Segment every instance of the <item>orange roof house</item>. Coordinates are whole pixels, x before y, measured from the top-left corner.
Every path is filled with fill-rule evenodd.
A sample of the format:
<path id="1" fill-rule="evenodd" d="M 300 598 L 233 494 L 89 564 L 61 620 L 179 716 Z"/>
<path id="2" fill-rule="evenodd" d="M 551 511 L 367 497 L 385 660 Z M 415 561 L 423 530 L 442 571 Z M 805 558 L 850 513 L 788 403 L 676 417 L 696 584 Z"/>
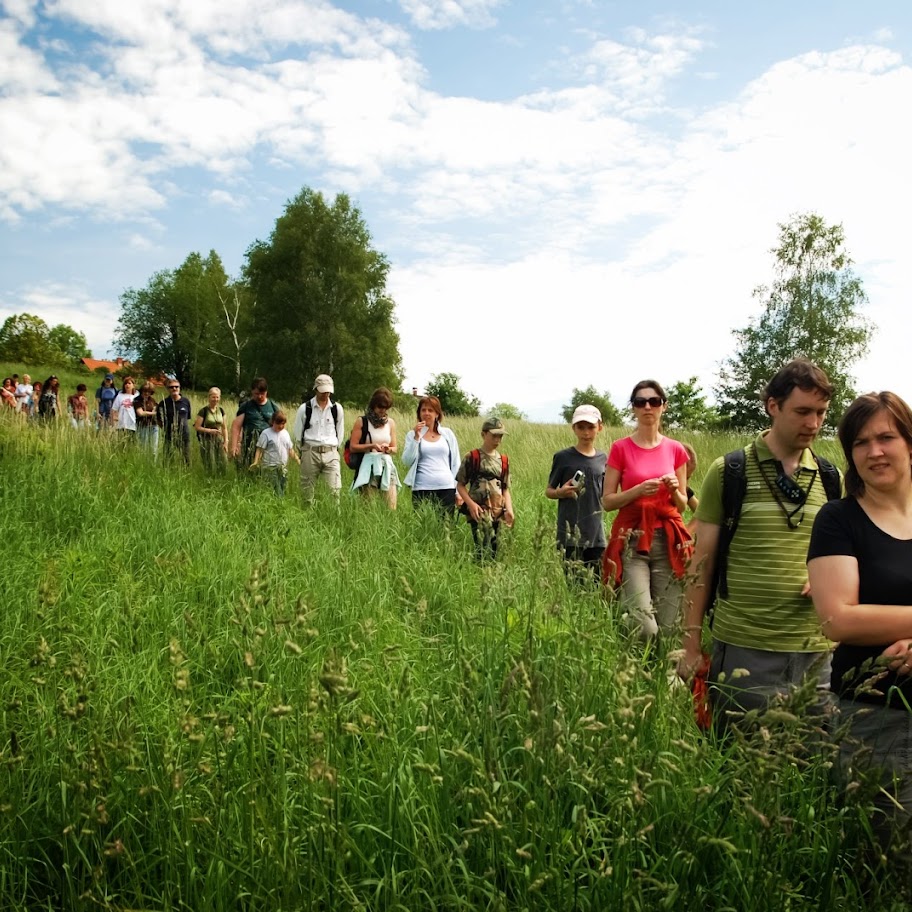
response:
<path id="1" fill-rule="evenodd" d="M 103 368 L 112 373 L 116 372 L 130 363 L 123 358 L 119 357 L 114 360 L 102 360 L 90 358 L 82 358 L 81 361 L 91 372 Z"/>

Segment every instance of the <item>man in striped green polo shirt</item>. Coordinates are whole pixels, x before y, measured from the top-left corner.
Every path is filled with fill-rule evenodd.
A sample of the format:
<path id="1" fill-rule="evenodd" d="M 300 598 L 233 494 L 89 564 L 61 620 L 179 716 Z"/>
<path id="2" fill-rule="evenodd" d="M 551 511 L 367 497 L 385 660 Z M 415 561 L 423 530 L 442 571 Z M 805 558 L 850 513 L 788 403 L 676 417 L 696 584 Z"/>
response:
<path id="1" fill-rule="evenodd" d="M 716 600 L 713 622 L 713 647 L 709 677 L 715 727 L 722 731 L 735 714 L 764 708 L 775 695 L 785 693 L 811 672 L 817 676 L 821 707 L 827 705 L 830 674 L 829 643 L 822 633 L 809 593 L 806 558 L 814 516 L 828 498 L 811 447 L 823 424 L 833 389 L 826 374 L 810 361 L 799 359 L 787 363 L 767 384 L 762 398 L 772 426 L 745 447 L 746 491 L 737 528 L 729 550 L 727 574 L 728 596 Z M 697 526 L 691 578 L 685 592 L 684 651 L 679 670 L 684 678 L 691 676 L 700 659 L 703 618 L 712 598 L 711 588 L 724 518 L 722 491 L 724 456 L 713 463 L 704 481 L 696 514 Z M 731 675 L 735 669 L 747 669 L 748 676 Z"/>

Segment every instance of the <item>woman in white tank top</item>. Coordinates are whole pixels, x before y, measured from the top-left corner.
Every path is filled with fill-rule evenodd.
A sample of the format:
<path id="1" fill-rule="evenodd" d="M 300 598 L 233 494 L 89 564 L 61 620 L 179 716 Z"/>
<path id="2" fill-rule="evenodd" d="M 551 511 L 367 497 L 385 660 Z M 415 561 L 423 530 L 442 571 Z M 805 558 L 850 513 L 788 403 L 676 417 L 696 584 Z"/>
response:
<path id="1" fill-rule="evenodd" d="M 455 475 L 459 468 L 460 458 L 458 443 L 452 431 L 441 425 L 443 414 L 439 398 L 427 395 L 419 401 L 417 409 L 418 422 L 407 436 L 402 461 L 410 468 L 403 482 L 412 489 L 413 505 L 427 499 L 449 513 L 454 513 L 457 503 Z"/>
<path id="2" fill-rule="evenodd" d="M 387 415 L 393 403 L 392 395 L 389 389 L 380 386 L 372 395 L 366 414 L 357 419 L 352 430 L 349 447 L 351 452 L 362 454 L 362 460 L 351 490 L 360 490 L 367 495 L 378 490 L 385 493 L 390 509 L 396 509 L 398 487 L 400 483 L 396 467 L 391 455 L 396 451 L 396 430 L 394 420 Z M 365 443 L 360 443 L 364 421 L 368 424 Z"/>

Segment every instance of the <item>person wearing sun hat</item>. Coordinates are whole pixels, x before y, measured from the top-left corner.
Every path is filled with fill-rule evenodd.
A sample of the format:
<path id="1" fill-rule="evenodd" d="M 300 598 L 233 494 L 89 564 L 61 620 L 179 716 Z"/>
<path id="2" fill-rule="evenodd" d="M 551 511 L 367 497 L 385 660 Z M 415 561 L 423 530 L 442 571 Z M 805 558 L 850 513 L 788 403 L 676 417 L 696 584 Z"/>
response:
<path id="1" fill-rule="evenodd" d="M 594 405 L 582 404 L 573 413 L 571 424 L 576 440 L 575 445 L 555 453 L 545 493 L 548 498 L 558 501 L 557 524 L 557 543 L 565 562 L 565 569 L 570 573 L 574 567 L 587 572 L 596 580 L 600 579 L 601 562 L 606 543 L 601 498 L 608 455 L 596 448 L 596 439 L 602 428 L 601 413 Z"/>
<path id="2" fill-rule="evenodd" d="M 482 423 L 482 447 L 471 451 L 464 458 L 456 476 L 458 494 L 464 503 L 460 510 L 467 516 L 472 532 L 478 558 L 496 557 L 497 552 L 499 527 L 501 522 L 512 528 L 514 521 L 512 497 L 509 487 L 509 462 L 507 456 L 497 452 L 507 431 L 500 417 L 491 416 Z"/>
<path id="3" fill-rule="evenodd" d="M 338 497 L 341 487 L 341 479 L 339 445 L 344 441 L 344 411 L 341 405 L 333 400 L 334 384 L 332 377 L 327 374 L 319 374 L 314 381 L 314 395 L 298 408 L 292 430 L 292 438 L 300 451 L 300 477 L 302 498 L 305 503 L 313 502 L 315 484 L 318 478 L 322 477 L 333 494 Z"/>

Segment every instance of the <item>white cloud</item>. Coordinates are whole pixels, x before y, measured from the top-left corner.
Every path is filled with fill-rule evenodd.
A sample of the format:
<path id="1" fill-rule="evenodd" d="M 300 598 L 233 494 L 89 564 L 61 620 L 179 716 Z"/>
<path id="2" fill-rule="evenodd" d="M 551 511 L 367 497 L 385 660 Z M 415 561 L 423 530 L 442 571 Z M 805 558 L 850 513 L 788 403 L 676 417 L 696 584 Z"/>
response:
<path id="1" fill-rule="evenodd" d="M 24 26 L 28 28 L 32 27 L 37 19 L 36 14 L 37 0 L 1 0 L 0 7 L 10 19 L 15 20 Z"/>
<path id="2" fill-rule="evenodd" d="M 238 199 L 233 195 L 223 190 L 212 190 L 208 196 L 209 202 L 215 206 L 224 207 L 235 209 L 243 207 L 243 201 Z"/>
<path id="3" fill-rule="evenodd" d="M 42 55 L 21 43 L 21 31 L 12 20 L 0 20 L 0 83 L 6 93 L 31 89 L 49 92 L 56 91 L 59 87 L 58 81 L 45 65 Z"/>
<path id="4" fill-rule="evenodd" d="M 437 30 L 461 26 L 476 28 L 488 28 L 496 23 L 494 11 L 504 4 L 505 0 L 399 0 L 399 5 L 410 18 L 416 27 L 426 30 Z"/>
<path id="5" fill-rule="evenodd" d="M 111 339 L 114 325 L 119 311 L 116 302 L 99 300 L 83 287 L 54 282 L 45 282 L 24 286 L 6 294 L 0 301 L 0 323 L 13 314 L 27 313 L 40 317 L 51 327 L 61 323 L 69 325 L 85 335 L 88 346 L 96 358 L 104 358 L 111 352 Z"/>
<path id="6" fill-rule="evenodd" d="M 193 3 L 51 0 L 44 11 L 104 39 L 70 59 L 28 47 L 12 26 L 0 25 L 0 70 L 16 71 L 1 102 L 0 181 L 0 216 L 11 219 L 45 208 L 138 219 L 182 193 L 195 193 L 223 211 L 251 207 L 242 192 L 259 187 L 247 170 L 257 155 L 312 185 L 378 195 L 384 233 L 402 249 L 391 276 L 409 381 L 421 387 L 432 373 L 452 369 L 485 401 L 514 401 L 529 412 L 591 382 L 621 398 L 639 375 L 651 373 L 670 383 L 698 372 L 708 389 L 718 361 L 731 349 L 731 327 L 744 325 L 756 308 L 750 290 L 772 276 L 768 249 L 775 240 L 775 225 L 797 210 L 815 209 L 830 221 L 842 221 L 880 322 L 904 304 L 905 216 L 912 203 L 902 116 L 912 91 L 912 72 L 897 53 L 869 43 L 802 55 L 774 65 L 724 102 L 697 113 L 669 109 L 673 83 L 695 70 L 705 42 L 689 28 L 591 37 L 588 49 L 566 64 L 555 87 L 496 102 L 431 92 L 422 62 L 403 30 L 310 0 L 197 0 Z M 499 4 L 403 2 L 403 8 L 426 28 L 483 24 Z M 465 313 L 495 314 L 502 331 L 481 327 L 471 347 L 452 326 Z M 903 362 L 899 332 L 884 332 L 874 354 L 880 366 Z M 96 306 L 87 290 L 68 297 L 55 287 L 57 298 L 91 321 Z M 198 169 L 212 179 L 181 188 L 182 169 Z M 128 238 L 134 250 L 152 244 L 144 231 Z"/>
<path id="7" fill-rule="evenodd" d="M 155 242 L 146 236 L 138 233 L 131 233 L 128 238 L 127 242 L 130 248 L 134 250 L 145 251 L 156 249 L 157 246 Z"/>

